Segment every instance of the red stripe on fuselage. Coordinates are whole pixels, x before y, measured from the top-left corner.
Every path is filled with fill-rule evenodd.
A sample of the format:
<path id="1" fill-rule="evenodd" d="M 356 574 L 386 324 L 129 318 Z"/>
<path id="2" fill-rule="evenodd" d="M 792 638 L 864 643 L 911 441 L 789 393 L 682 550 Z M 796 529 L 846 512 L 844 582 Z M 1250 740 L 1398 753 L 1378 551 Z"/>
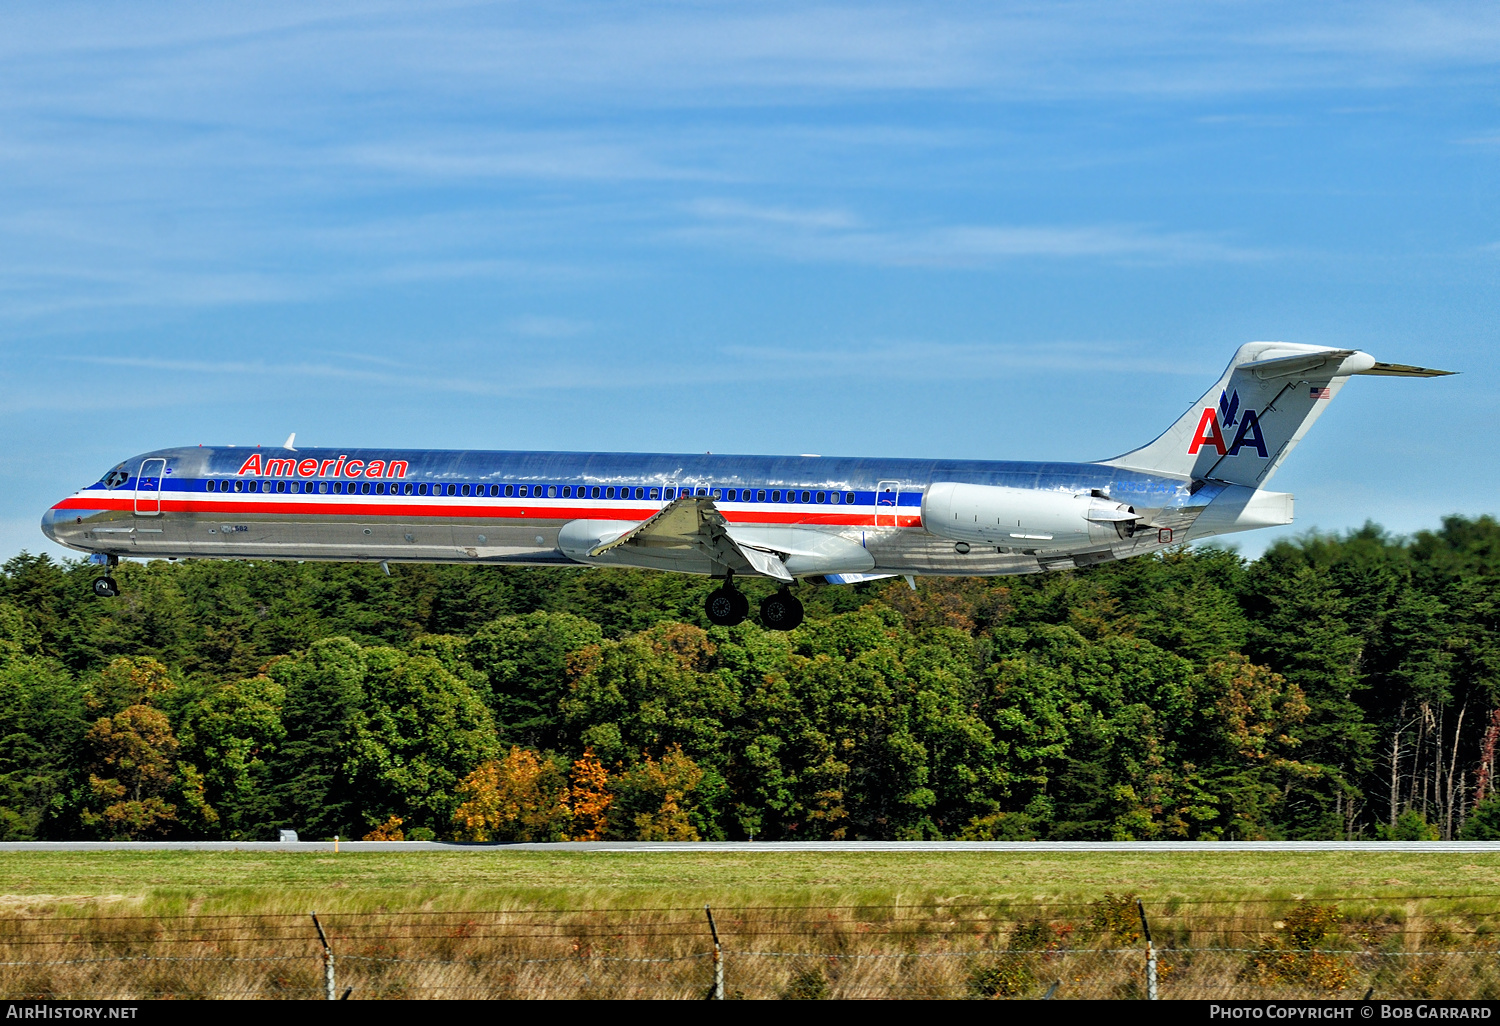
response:
<path id="1" fill-rule="evenodd" d="M 642 508 L 551 506 L 454 505 L 412 502 L 401 496 L 398 501 L 351 502 L 340 500 L 308 502 L 304 499 L 253 499 L 237 497 L 228 503 L 161 498 L 161 512 L 184 512 L 217 517 L 251 514 L 484 519 L 572 520 L 577 519 L 641 522 L 658 512 L 661 507 Z M 887 526 L 894 515 L 882 509 L 878 518 L 887 522 L 874 526 L 872 512 L 809 512 L 780 509 L 723 509 L 718 510 L 732 524 L 742 524 L 868 527 Z M 134 499 L 97 496 L 75 496 L 58 503 L 53 509 L 75 509 L 133 511 Z M 921 516 L 901 514 L 895 518 L 901 527 L 921 527 Z"/>

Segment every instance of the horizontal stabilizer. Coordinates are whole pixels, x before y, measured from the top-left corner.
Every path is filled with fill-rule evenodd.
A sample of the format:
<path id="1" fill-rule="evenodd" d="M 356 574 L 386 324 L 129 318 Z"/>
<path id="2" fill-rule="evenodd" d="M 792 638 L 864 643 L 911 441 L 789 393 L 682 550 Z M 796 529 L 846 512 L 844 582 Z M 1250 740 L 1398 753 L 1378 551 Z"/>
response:
<path id="1" fill-rule="evenodd" d="M 1449 376 L 1457 373 L 1448 371 L 1398 364 L 1377 362 L 1371 368 L 1355 372 L 1363 375 L 1409 377 L 1426 377 Z"/>

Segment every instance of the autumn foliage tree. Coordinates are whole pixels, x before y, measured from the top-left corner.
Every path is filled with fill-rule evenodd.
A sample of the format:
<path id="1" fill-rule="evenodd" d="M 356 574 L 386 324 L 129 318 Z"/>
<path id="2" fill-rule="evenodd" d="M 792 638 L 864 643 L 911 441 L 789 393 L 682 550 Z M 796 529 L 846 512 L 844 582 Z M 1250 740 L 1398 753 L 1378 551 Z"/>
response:
<path id="1" fill-rule="evenodd" d="M 616 798 L 609 817 L 610 831 L 613 837 L 655 841 L 697 841 L 701 836 L 689 817 L 687 806 L 693 793 L 703 781 L 704 771 L 677 746 L 672 746 L 659 761 L 645 754 L 642 761 L 616 778 L 614 788 Z"/>
<path id="2" fill-rule="evenodd" d="M 165 714 L 149 705 L 133 705 L 111 717 L 100 717 L 85 737 L 93 756 L 87 784 L 87 803 L 80 813 L 82 824 L 108 839 L 146 839 L 171 835 L 180 825 L 197 826 L 216 824 L 218 816 L 203 798 L 203 778 L 191 766 L 173 761 L 179 746 Z"/>
<path id="3" fill-rule="evenodd" d="M 604 839 L 608 828 L 608 811 L 614 799 L 607 770 L 591 748 L 587 748 L 582 756 L 573 763 L 569 799 L 572 816 L 571 840 L 595 841 Z"/>
<path id="4" fill-rule="evenodd" d="M 553 841 L 566 839 L 571 814 L 567 803 L 568 783 L 566 776 L 556 762 L 531 750 L 513 746 L 502 759 L 485 762 L 461 781 L 457 789 L 463 801 L 454 814 L 455 835 L 458 839 L 474 841 Z"/>

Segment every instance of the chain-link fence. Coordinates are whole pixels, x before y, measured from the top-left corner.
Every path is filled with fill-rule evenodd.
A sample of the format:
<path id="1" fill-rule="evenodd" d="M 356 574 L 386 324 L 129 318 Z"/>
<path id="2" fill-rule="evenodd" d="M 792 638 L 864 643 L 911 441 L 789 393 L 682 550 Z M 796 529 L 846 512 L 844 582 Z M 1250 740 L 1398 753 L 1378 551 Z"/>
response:
<path id="1" fill-rule="evenodd" d="M 1349 914 L 1306 902 L 1253 915 L 1163 915 L 1151 924 L 1157 940 L 1150 948 L 1135 903 L 1114 898 L 1076 907 L 788 908 L 715 909 L 715 928 L 701 909 L 519 910 L 481 912 L 299 916 L 74 917 L 0 918 L 0 996 L 11 999 L 288 998 L 749 998 L 1146 998 L 1153 985 L 1160 998 L 1229 999 L 1343 998 L 1373 994 L 1384 999 L 1500 998 L 1500 934 L 1490 934 L 1491 910 L 1473 899 L 1437 914 L 1392 910 Z"/>

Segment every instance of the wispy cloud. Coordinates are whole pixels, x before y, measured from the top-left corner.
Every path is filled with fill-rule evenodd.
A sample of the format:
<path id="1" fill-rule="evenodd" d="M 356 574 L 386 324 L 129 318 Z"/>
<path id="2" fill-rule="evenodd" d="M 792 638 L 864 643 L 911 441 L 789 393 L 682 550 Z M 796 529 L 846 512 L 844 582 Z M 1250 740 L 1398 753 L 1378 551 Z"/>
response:
<path id="1" fill-rule="evenodd" d="M 142 405 L 169 405 L 196 401 L 199 391 L 168 387 L 167 381 L 232 382 L 239 388 L 247 382 L 299 387 L 322 381 L 348 382 L 369 388 L 409 393 L 509 397 L 563 390 L 611 392 L 717 383 L 729 378 L 741 384 L 782 380 L 789 374 L 823 381 L 944 380 L 961 373 L 968 380 L 1005 379 L 1020 371 L 1065 371 L 1073 375 L 1137 373 L 1208 376 L 1209 369 L 1161 359 L 1147 347 L 1117 342 L 1044 341 L 1031 344 L 949 343 L 918 339 L 874 339 L 864 344 L 827 347 L 801 347 L 734 345 L 715 347 L 715 361 L 669 359 L 647 366 L 595 359 L 583 361 L 567 356 L 504 353 L 505 376 L 432 374 L 428 365 L 345 353 L 327 353 L 328 359 L 283 361 L 202 358 L 198 359 L 83 355 L 58 357 L 67 363 L 148 373 L 151 386 L 134 396 Z M 39 397 L 37 408 L 80 409 L 80 395 Z"/>
<path id="2" fill-rule="evenodd" d="M 507 324 L 508 329 L 518 335 L 534 338 L 557 339 L 574 337 L 589 332 L 593 327 L 588 321 L 565 317 L 538 315 L 526 315 L 511 319 Z"/>
<path id="3" fill-rule="evenodd" d="M 891 266 L 934 267 L 981 267 L 1016 258 L 1099 259 L 1123 262 L 1244 261 L 1268 257 L 1266 252 L 1234 245 L 1206 233 L 1165 232 L 1138 225 L 954 225 L 885 227 L 870 225 L 845 210 L 763 207 L 740 202 L 701 200 L 687 207 L 700 223 L 674 231 L 675 237 L 749 249 L 799 260 L 834 261 Z"/>
<path id="4" fill-rule="evenodd" d="M 861 346 L 818 349 L 730 346 L 723 352 L 732 359 L 772 365 L 799 374 L 852 378 L 950 380 L 957 374 L 969 378 L 993 378 L 1020 371 L 1062 371 L 1086 374 L 1141 374 L 1208 377 L 1214 368 L 1161 358 L 1153 347 L 1138 343 L 1055 340 L 1025 344 L 1003 343 L 949 343 L 918 339 L 900 340 L 881 339 Z"/>

